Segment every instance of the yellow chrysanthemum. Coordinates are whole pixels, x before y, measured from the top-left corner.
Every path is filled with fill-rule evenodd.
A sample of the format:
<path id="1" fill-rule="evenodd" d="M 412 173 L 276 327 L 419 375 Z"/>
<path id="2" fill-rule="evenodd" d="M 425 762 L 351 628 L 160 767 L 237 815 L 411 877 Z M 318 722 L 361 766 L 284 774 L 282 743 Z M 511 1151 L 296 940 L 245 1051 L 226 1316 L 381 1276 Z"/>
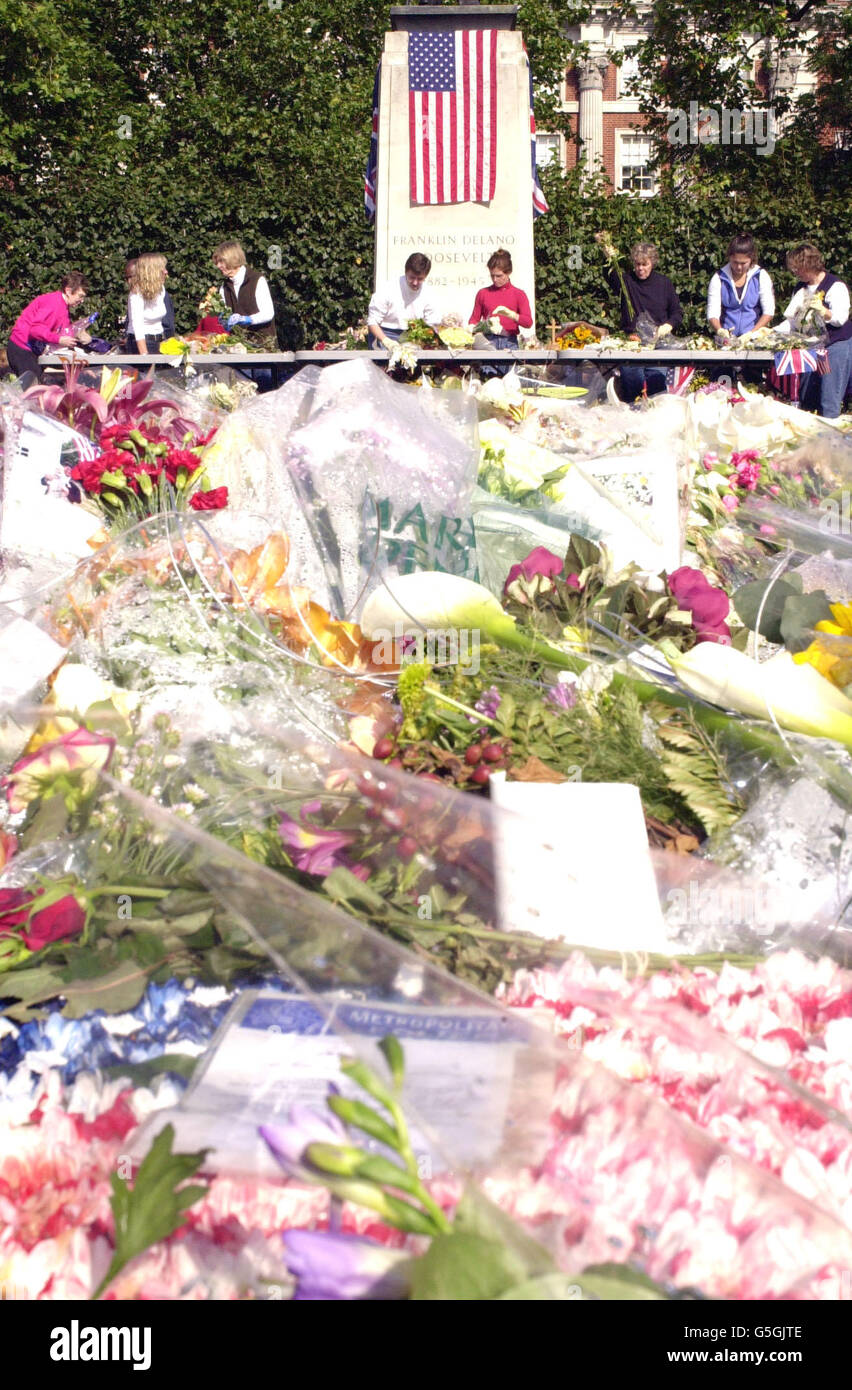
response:
<path id="1" fill-rule="evenodd" d="M 821 641 L 817 639 L 804 651 L 794 654 L 794 661 L 798 664 L 810 664 L 825 678 L 838 688 L 845 690 L 852 682 L 852 643 L 841 641 Z M 839 628 L 827 623 L 817 625 L 818 629 L 829 628 L 833 635 L 842 635 Z"/>
<path id="2" fill-rule="evenodd" d="M 852 605 L 832 604 L 830 607 L 834 622 L 823 620 L 814 625 L 817 631 L 839 636 L 852 637 Z"/>

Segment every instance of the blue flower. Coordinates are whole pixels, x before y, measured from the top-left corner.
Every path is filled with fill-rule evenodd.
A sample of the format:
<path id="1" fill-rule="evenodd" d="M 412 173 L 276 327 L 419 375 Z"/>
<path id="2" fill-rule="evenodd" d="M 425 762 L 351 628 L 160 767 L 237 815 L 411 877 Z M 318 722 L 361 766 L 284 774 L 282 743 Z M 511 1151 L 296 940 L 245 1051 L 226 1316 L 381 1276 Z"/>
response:
<path id="1" fill-rule="evenodd" d="M 411 1258 L 404 1252 L 390 1250 L 371 1241 L 350 1235 L 301 1230 L 286 1231 L 283 1237 L 288 1268 L 298 1281 L 294 1301 L 373 1300 L 400 1300 L 409 1298 L 410 1286 L 402 1270 Z"/>

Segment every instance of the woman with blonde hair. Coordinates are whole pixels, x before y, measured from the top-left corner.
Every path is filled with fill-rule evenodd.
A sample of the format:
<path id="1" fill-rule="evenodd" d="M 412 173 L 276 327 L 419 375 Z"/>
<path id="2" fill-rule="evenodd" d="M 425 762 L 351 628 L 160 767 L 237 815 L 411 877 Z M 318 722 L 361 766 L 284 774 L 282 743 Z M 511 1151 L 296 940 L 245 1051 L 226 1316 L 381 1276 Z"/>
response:
<path id="1" fill-rule="evenodd" d="M 824 322 L 829 373 L 824 375 L 814 372 L 805 374 L 800 394 L 800 404 L 803 409 L 818 411 L 824 418 L 835 419 L 842 413 L 845 397 L 852 383 L 852 318 L 850 314 L 850 294 L 848 285 L 827 268 L 818 247 L 804 241 L 787 253 L 786 266 L 799 278 L 796 291 L 784 312 L 783 332 L 796 326 L 803 311 L 812 305 Z"/>
<path id="2" fill-rule="evenodd" d="M 278 352 L 278 346 L 272 298 L 266 278 L 257 271 L 247 266 L 245 253 L 239 242 L 227 241 L 219 244 L 213 252 L 213 262 L 224 278 L 219 292 L 228 312 L 226 323 L 229 332 L 236 326 L 244 328 L 248 339 L 255 345 L 269 352 Z"/>
<path id="3" fill-rule="evenodd" d="M 156 354 L 165 335 L 164 324 L 168 314 L 165 290 L 165 282 L 168 275 L 166 257 L 160 254 L 146 254 L 139 257 L 130 271 L 127 321 L 128 325 L 128 342 L 134 340 L 136 353 L 141 355 Z"/>

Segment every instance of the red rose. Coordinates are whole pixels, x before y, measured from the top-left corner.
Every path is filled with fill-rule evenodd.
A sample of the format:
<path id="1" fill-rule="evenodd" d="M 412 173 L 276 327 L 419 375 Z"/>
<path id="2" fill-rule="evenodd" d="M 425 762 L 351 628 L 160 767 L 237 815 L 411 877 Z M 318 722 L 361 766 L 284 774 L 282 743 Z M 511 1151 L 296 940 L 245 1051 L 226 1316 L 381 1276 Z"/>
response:
<path id="1" fill-rule="evenodd" d="M 226 507 L 228 503 L 228 489 L 226 485 L 206 492 L 199 491 L 193 494 L 189 504 L 192 509 L 198 511 L 217 510 Z"/>
<path id="2" fill-rule="evenodd" d="M 0 935 L 7 935 L 26 924 L 26 929 L 20 931 L 20 937 L 29 950 L 36 951 L 54 942 L 78 935 L 85 925 L 85 911 L 73 894 L 69 894 L 44 908 L 30 914 L 33 905 L 43 890 L 32 893 L 25 889 L 0 889 Z"/>
<path id="3" fill-rule="evenodd" d="M 538 576 L 550 579 L 562 576 L 564 569 L 564 560 L 541 545 L 533 549 L 522 562 L 510 567 L 504 587 L 504 593 L 508 590 L 508 586 L 520 578 L 530 583 Z M 579 580 L 575 586 L 579 588 Z"/>

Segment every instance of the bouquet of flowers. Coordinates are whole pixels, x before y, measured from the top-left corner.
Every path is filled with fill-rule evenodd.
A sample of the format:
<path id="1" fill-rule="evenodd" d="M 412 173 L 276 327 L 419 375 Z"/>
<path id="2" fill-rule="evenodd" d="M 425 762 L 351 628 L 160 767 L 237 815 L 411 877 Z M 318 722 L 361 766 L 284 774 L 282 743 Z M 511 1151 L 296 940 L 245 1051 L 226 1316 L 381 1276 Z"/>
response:
<path id="1" fill-rule="evenodd" d="M 427 349 L 440 347 L 440 341 L 437 333 L 424 319 L 411 319 L 400 341 Z"/>
<path id="2" fill-rule="evenodd" d="M 198 307 L 198 312 L 202 320 L 206 318 L 217 318 L 221 321 L 224 311 L 224 305 L 218 286 L 210 286 Z"/>
<path id="3" fill-rule="evenodd" d="M 92 507 L 99 511 L 112 529 L 125 529 L 142 519 L 160 513 L 188 507 L 195 511 L 219 510 L 227 505 L 227 487 L 211 489 L 206 480 L 202 454 L 211 436 L 200 438 L 188 432 L 179 448 L 156 431 L 141 425 L 131 429 L 123 425 L 113 425 L 101 431 L 102 451 L 94 458 L 81 461 L 70 470 L 69 499 L 78 502 L 83 495 Z"/>

